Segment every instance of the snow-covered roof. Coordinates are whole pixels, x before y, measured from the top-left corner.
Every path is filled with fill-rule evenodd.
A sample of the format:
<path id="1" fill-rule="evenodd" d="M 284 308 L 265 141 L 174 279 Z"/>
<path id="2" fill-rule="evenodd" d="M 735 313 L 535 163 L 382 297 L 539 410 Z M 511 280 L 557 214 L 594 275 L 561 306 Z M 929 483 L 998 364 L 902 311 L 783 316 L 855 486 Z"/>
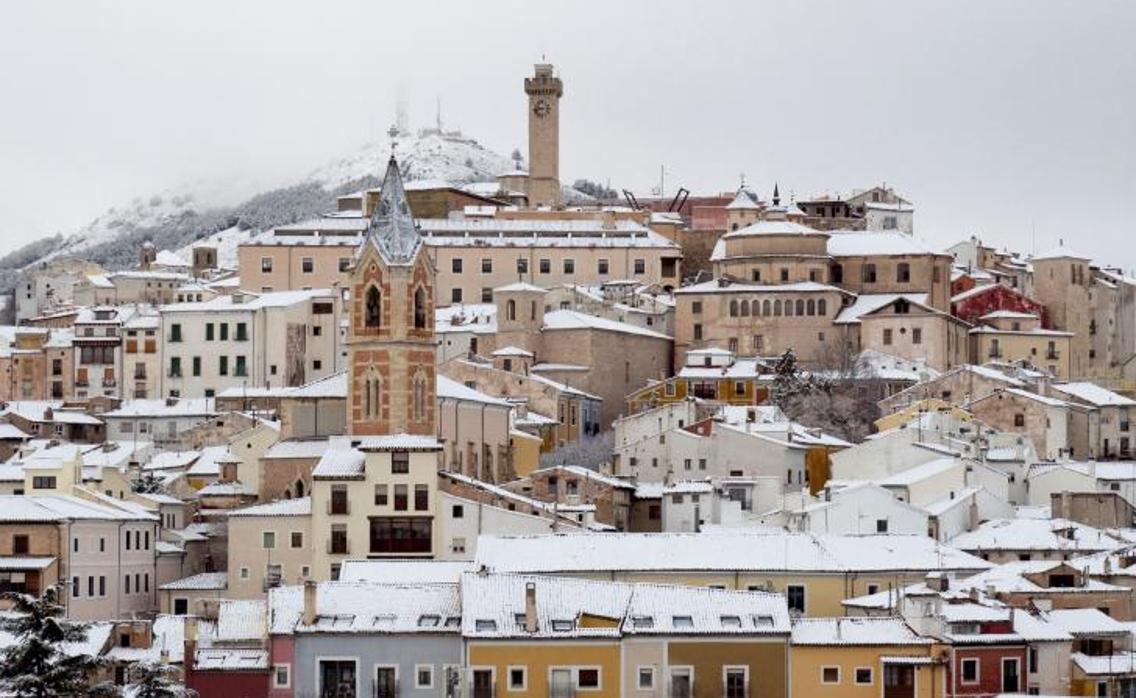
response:
<path id="1" fill-rule="evenodd" d="M 635 489 L 635 485 L 628 480 L 614 477 L 583 466 L 573 465 L 553 465 L 541 468 L 534 472 L 533 475 L 555 473 L 575 476 L 599 482 L 614 488 Z"/>
<path id="2" fill-rule="evenodd" d="M 339 579 L 342 582 L 363 582 L 373 584 L 434 584 L 443 583 L 458 584 L 463 573 L 474 570 L 473 562 L 466 561 L 414 560 L 391 560 L 349 559 L 342 563 Z"/>
<path id="3" fill-rule="evenodd" d="M 33 423 L 56 423 L 82 425 L 102 425 L 103 421 L 77 408 L 64 408 L 62 402 L 56 401 L 12 401 L 4 404 L 4 409 L 0 410 L 0 414 L 13 413 Z M 45 411 L 51 409 L 51 416 L 49 420 Z"/>
<path id="4" fill-rule="evenodd" d="M 311 514 L 311 498 L 306 496 L 301 498 L 285 499 L 229 511 L 229 517 L 268 517 L 291 516 L 307 516 Z"/>
<path id="5" fill-rule="evenodd" d="M 900 471 L 876 481 L 880 486 L 887 487 L 891 486 L 904 487 L 956 470 L 962 471 L 965 467 L 962 462 L 954 458 L 941 458 L 932 460 L 926 463 Z"/>
<path id="6" fill-rule="evenodd" d="M 199 458 L 190 465 L 186 472 L 187 476 L 202 477 L 218 477 L 221 473 L 220 463 L 222 459 L 231 456 L 227 445 L 208 446 L 201 450 Z"/>
<path id="7" fill-rule="evenodd" d="M 194 669 L 200 671 L 253 671 L 268 669 L 268 650 L 260 649 L 227 647 L 223 648 L 211 648 L 196 649 L 194 661 Z"/>
<path id="8" fill-rule="evenodd" d="M 1041 254 L 1036 255 L 1030 258 L 1031 262 L 1040 260 L 1061 259 L 1091 260 L 1090 256 L 1081 254 L 1066 246 L 1062 243 L 1052 248 Z"/>
<path id="9" fill-rule="evenodd" d="M 193 575 L 169 582 L 161 586 L 160 590 L 174 590 L 178 591 L 193 590 L 204 591 L 208 590 L 215 591 L 222 591 L 227 589 L 227 572 L 207 572 Z"/>
<path id="10" fill-rule="evenodd" d="M 13 556 L 0 556 L 0 570 L 7 571 L 42 570 L 48 567 L 56 561 L 56 557 L 35 557 Z"/>
<path id="11" fill-rule="evenodd" d="M 526 357 L 530 358 L 534 357 L 533 352 L 514 346 L 510 345 L 494 351 L 492 352 L 491 356 L 514 357 Z"/>
<path id="12" fill-rule="evenodd" d="M 568 330 L 591 329 L 617 332 L 667 340 L 673 339 L 667 335 L 634 325 L 573 310 L 566 309 L 553 311 L 545 314 L 544 319 L 543 331 L 556 330 Z"/>
<path id="13" fill-rule="evenodd" d="M 121 506 L 110 506 L 68 495 L 39 495 L 35 496 L 13 495 L 0 495 L 0 521 L 28 523 L 79 520 L 150 521 L 158 518 L 148 512 Z"/>
<path id="14" fill-rule="evenodd" d="M 262 458 L 269 459 L 301 459 L 320 458 L 329 448 L 329 440 L 324 438 L 283 439 L 274 444 L 267 450 Z"/>
<path id="15" fill-rule="evenodd" d="M 1136 405 L 1136 401 L 1090 382 L 1071 382 L 1050 385 L 1053 390 L 1081 401 L 1098 407 L 1113 406 L 1121 406 L 1126 407 Z"/>
<path id="16" fill-rule="evenodd" d="M 755 201 L 753 196 L 744 190 L 739 190 L 733 200 L 726 207 L 727 210 L 759 210 L 760 206 Z"/>
<path id="17" fill-rule="evenodd" d="M 134 399 L 125 401 L 116 409 L 103 413 L 103 418 L 156 418 L 197 417 L 206 418 L 216 414 L 213 398 L 182 398 L 180 399 Z"/>
<path id="18" fill-rule="evenodd" d="M 246 496 L 250 495 L 255 496 L 258 491 L 253 487 L 237 481 L 230 482 L 212 482 L 199 489 L 196 493 L 198 497 L 217 496 Z"/>
<path id="19" fill-rule="evenodd" d="M 478 541 L 477 562 L 493 570 L 537 573 L 632 570 L 722 570 L 837 571 L 966 569 L 979 570 L 989 568 L 989 563 L 949 546 L 942 545 L 924 536 L 904 535 L 841 536 L 800 533 L 703 533 L 653 533 L 559 534 L 508 537 L 484 536 Z"/>
<path id="20" fill-rule="evenodd" d="M 901 618 L 873 618 L 836 617 L 832 618 L 804 618 L 794 621 L 792 628 L 792 644 L 797 645 L 818 645 L 825 646 L 848 645 L 930 645 L 933 640 L 918 635 Z"/>
<path id="21" fill-rule="evenodd" d="M 626 635 L 749 635 L 785 634 L 789 633 L 789 619 L 784 597 L 774 593 L 730 591 L 690 586 L 627 583 L 529 575 L 465 573 L 462 579 L 463 616 L 462 633 L 465 637 L 488 638 L 518 637 L 551 639 L 616 638 Z M 535 590 L 536 626 L 534 633 L 525 629 L 526 590 L 530 585 Z"/>
<path id="22" fill-rule="evenodd" d="M 547 293 L 548 289 L 530 283 L 518 281 L 498 287 L 493 289 L 495 293 L 500 292 L 528 292 Z"/>
<path id="23" fill-rule="evenodd" d="M 165 305 L 160 308 L 162 314 L 198 312 L 226 312 L 230 311 L 251 312 L 268 308 L 282 308 L 317 300 L 328 300 L 336 298 L 336 292 L 330 289 L 308 289 L 255 293 L 243 291 L 239 294 L 224 294 L 199 302 L 187 302 Z"/>
<path id="24" fill-rule="evenodd" d="M 1070 608 L 1068 609 L 1054 609 L 1041 614 L 1044 619 L 1073 636 L 1100 635 L 1129 635 L 1129 625 L 1118 621 L 1096 608 Z"/>
<path id="25" fill-rule="evenodd" d="M 999 319 L 1018 319 L 1035 320 L 1040 319 L 1038 315 L 1033 313 L 1014 311 L 1002 309 L 990 312 L 983 315 L 978 319 L 984 320 Z"/>
<path id="26" fill-rule="evenodd" d="M 876 311 L 902 298 L 915 305 L 926 306 L 927 300 L 927 293 L 881 293 L 879 294 L 859 294 L 851 305 L 842 308 L 834 322 L 836 324 L 846 324 L 859 323 L 862 316 Z"/>
<path id="27" fill-rule="evenodd" d="M 975 530 L 962 533 L 951 540 L 951 545 L 961 550 L 974 551 L 1017 551 L 1022 550 L 1076 552 L 1088 553 L 1115 549 L 1123 546 L 1125 542 L 1100 530 L 1074 521 L 1059 518 L 1046 520 L 1032 519 L 997 519 L 985 522 Z"/>
<path id="28" fill-rule="evenodd" d="M 827 252 L 834 257 L 872 256 L 907 255 L 934 255 L 945 256 L 945 253 L 939 252 L 925 243 L 907 234 L 893 231 L 831 231 L 827 243 Z"/>
<path id="29" fill-rule="evenodd" d="M 364 633 L 381 634 L 404 633 L 456 633 L 460 632 L 461 602 L 458 584 L 376 584 L 364 582 L 320 582 L 316 588 L 316 618 L 312 625 L 303 624 L 304 604 L 304 586 L 285 586 L 270 590 L 268 598 L 271 621 L 269 632 L 275 635 L 285 635 L 297 633 Z"/>
<path id="30" fill-rule="evenodd" d="M 785 220 L 759 220 L 752 224 L 734 231 L 727 232 L 722 238 L 729 239 L 754 236 L 771 235 L 827 235 L 827 233 L 796 222 Z"/>
<path id="31" fill-rule="evenodd" d="M 440 374 L 436 374 L 436 394 L 439 399 L 451 399 L 512 408 L 510 402 L 486 394 Z"/>
<path id="32" fill-rule="evenodd" d="M 1084 673 L 1093 676 L 1107 676 L 1111 675 L 1130 676 L 1136 673 L 1136 652 L 1130 651 L 1123 651 L 1114 654 L 1106 655 L 1089 655 L 1078 652 L 1071 654 L 1072 662 Z"/>

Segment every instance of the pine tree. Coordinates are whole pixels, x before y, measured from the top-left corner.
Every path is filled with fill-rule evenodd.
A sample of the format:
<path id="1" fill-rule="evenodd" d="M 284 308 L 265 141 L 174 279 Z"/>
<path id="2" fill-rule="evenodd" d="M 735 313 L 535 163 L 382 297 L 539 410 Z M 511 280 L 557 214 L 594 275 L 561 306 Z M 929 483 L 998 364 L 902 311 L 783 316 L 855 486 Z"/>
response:
<path id="1" fill-rule="evenodd" d="M 15 592 L 4 592 L 0 597 L 12 604 L 12 613 L 0 617 L 0 629 L 14 636 L 15 642 L 0 652 L 0 693 L 31 698 L 43 698 L 65 696 L 110 696 L 118 694 L 115 686 L 106 683 L 90 686 L 93 672 L 105 663 L 101 658 L 80 654 L 67 654 L 66 643 L 80 643 L 86 640 L 88 628 L 85 624 L 68 622 L 62 619 L 64 609 L 58 602 L 59 588 L 50 586 L 41 597 Z"/>
<path id="2" fill-rule="evenodd" d="M 159 493 L 163 492 L 163 486 L 162 481 L 150 472 L 139 472 L 137 476 L 131 481 L 131 488 L 134 493 Z"/>
<path id="3" fill-rule="evenodd" d="M 159 662 L 139 662 L 130 668 L 130 689 L 132 698 L 193 698 L 198 695 L 196 691 L 186 688 L 176 680 L 178 671 L 175 667 Z"/>

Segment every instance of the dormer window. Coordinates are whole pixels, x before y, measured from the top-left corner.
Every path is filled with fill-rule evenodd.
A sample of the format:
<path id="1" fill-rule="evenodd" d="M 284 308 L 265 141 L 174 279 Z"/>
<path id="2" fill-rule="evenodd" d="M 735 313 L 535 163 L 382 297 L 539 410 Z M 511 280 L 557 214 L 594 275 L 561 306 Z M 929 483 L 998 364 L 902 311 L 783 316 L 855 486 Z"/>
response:
<path id="1" fill-rule="evenodd" d="M 725 628 L 741 628 L 741 620 L 739 616 L 731 615 L 720 616 L 720 623 Z"/>
<path id="2" fill-rule="evenodd" d="M 654 620 L 652 616 L 632 616 L 631 621 L 632 627 L 636 629 L 649 629 L 654 627 Z"/>
<path id="3" fill-rule="evenodd" d="M 418 622 L 418 627 L 437 627 L 441 620 L 440 616 L 431 614 L 427 614 L 419 617 Z"/>
<path id="4" fill-rule="evenodd" d="M 677 615 L 672 617 L 672 626 L 677 629 L 684 628 L 693 628 L 693 621 L 692 616 L 686 615 Z"/>
<path id="5" fill-rule="evenodd" d="M 491 619 L 479 619 L 475 621 L 475 630 L 479 632 L 495 632 L 497 629 L 496 621 Z"/>
<path id="6" fill-rule="evenodd" d="M 571 620 L 553 620 L 551 623 L 553 631 L 560 632 L 568 632 L 572 630 L 574 626 L 574 622 Z"/>

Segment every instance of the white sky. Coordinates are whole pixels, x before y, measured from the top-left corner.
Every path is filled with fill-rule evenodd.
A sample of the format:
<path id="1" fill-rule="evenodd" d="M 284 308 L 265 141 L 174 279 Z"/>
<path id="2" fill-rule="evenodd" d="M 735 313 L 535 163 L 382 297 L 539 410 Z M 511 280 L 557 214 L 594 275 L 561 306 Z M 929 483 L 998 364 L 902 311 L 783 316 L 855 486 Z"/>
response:
<path id="1" fill-rule="evenodd" d="M 561 179 L 588 177 L 644 192 L 657 184 L 660 164 L 668 168 L 667 190 L 680 184 L 700 194 L 736 188 L 740 172 L 765 194 L 775 180 L 801 195 L 888 182 L 916 203 L 916 235 L 943 246 L 975 232 L 992 244 L 1042 251 L 1063 236 L 1068 244 L 1111 263 L 1136 266 L 1131 207 L 1136 201 L 1136 41 L 1136 2 L 1116 2 L 788 0 L 784 2 L 405 2 L 170 2 L 85 0 L 74 2 L 4 2 L 0 14 L 0 252 L 54 231 L 70 232 L 113 205 L 196 181 L 222 182 L 234 197 L 270 184 L 285 184 L 383 134 L 392 121 L 399 90 L 408 98 L 412 127 L 433 121 L 435 96 L 441 96 L 445 121 L 504 154 L 526 143 L 523 78 L 544 53 L 566 81 L 561 122 Z"/>

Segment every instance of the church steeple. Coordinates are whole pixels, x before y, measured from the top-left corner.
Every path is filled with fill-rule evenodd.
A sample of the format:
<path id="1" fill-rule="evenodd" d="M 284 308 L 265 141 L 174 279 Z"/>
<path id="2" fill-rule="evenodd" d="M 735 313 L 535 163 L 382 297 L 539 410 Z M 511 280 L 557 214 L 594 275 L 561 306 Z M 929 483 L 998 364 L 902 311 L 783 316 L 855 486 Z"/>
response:
<path id="1" fill-rule="evenodd" d="M 381 188 L 379 199 L 372 214 L 366 233 L 366 242 L 375 246 L 387 264 L 394 265 L 406 265 L 412 263 L 420 246 L 422 241 L 408 204 L 397 160 L 391 155 Z"/>
<path id="2" fill-rule="evenodd" d="M 780 202 L 779 187 L 776 182 L 775 185 L 772 197 L 772 206 L 779 206 Z"/>

